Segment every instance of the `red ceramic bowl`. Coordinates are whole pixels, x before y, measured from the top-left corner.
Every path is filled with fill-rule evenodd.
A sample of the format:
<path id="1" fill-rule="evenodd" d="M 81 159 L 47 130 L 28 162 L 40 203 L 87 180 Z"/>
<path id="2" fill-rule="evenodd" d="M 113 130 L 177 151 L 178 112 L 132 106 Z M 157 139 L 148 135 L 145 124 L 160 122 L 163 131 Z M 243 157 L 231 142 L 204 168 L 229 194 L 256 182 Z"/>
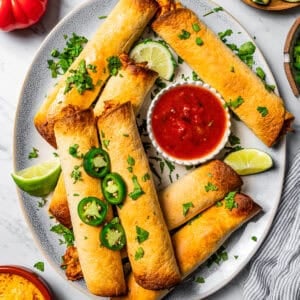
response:
<path id="1" fill-rule="evenodd" d="M 29 269 L 24 267 L 12 265 L 7 265 L 5 266 L 0 266 L 0 273 L 13 274 L 18 275 L 26 279 L 30 282 L 40 291 L 43 296 L 45 300 L 53 300 L 54 298 L 50 289 L 47 283 L 39 276 L 35 273 Z"/>

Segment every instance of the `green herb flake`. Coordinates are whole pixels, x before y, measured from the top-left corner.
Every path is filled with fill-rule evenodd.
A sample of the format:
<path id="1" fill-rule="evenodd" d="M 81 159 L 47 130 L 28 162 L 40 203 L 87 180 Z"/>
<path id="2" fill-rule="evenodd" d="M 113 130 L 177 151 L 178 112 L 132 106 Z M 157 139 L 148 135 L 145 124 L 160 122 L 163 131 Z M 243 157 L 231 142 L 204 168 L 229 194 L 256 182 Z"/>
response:
<path id="1" fill-rule="evenodd" d="M 105 139 L 103 140 L 102 141 L 103 147 L 108 150 L 108 147 L 110 143 L 110 140 Z"/>
<path id="2" fill-rule="evenodd" d="M 148 180 L 150 180 L 150 178 L 151 178 L 149 173 L 147 173 L 142 176 L 142 181 L 145 182 Z"/>
<path id="3" fill-rule="evenodd" d="M 192 23 L 192 27 L 195 32 L 199 32 L 200 30 L 201 29 L 199 24 L 198 23 L 194 23 L 193 25 Z"/>
<path id="4" fill-rule="evenodd" d="M 36 158 L 40 155 L 38 154 L 39 150 L 37 148 L 33 147 L 32 150 L 28 155 L 28 159 Z"/>
<path id="5" fill-rule="evenodd" d="M 205 17 L 211 14 L 221 11 L 223 11 L 223 7 L 216 7 L 214 8 L 210 11 L 207 13 L 203 15 Z"/>
<path id="6" fill-rule="evenodd" d="M 210 182 L 209 181 L 205 187 L 205 191 L 207 192 L 212 191 L 217 191 L 218 190 L 217 186 Z"/>
<path id="7" fill-rule="evenodd" d="M 239 144 L 240 144 L 240 138 L 232 134 L 229 136 L 229 143 L 233 146 Z"/>
<path id="8" fill-rule="evenodd" d="M 193 203 L 191 202 L 186 203 L 182 204 L 183 210 L 183 216 L 186 216 L 189 211 L 190 208 L 194 207 Z"/>
<path id="9" fill-rule="evenodd" d="M 77 69 L 72 69 L 69 71 L 71 75 L 67 77 L 66 82 L 65 91 L 64 89 L 64 94 L 66 94 L 74 88 L 76 88 L 76 89 L 81 96 L 86 90 L 92 90 L 94 89 L 94 85 L 92 79 L 88 73 L 85 60 L 81 60 L 78 65 Z"/>
<path id="10" fill-rule="evenodd" d="M 218 35 L 220 39 L 224 42 L 226 42 L 226 39 L 225 38 L 232 35 L 233 33 L 234 32 L 230 29 L 228 29 L 223 32 L 218 32 Z"/>
<path id="11" fill-rule="evenodd" d="M 225 106 L 228 107 L 234 108 L 235 109 L 237 108 L 244 103 L 244 99 L 240 96 L 238 96 L 236 100 L 231 100 L 228 102 L 226 102 Z"/>
<path id="12" fill-rule="evenodd" d="M 191 33 L 185 30 L 183 28 L 180 34 L 178 34 L 179 39 L 184 40 L 189 39 L 191 34 L 189 34 Z"/>
<path id="13" fill-rule="evenodd" d="M 145 241 L 149 238 L 149 232 L 145 230 L 138 226 L 136 226 L 136 232 L 137 236 L 136 238 L 139 244 L 140 244 Z"/>
<path id="14" fill-rule="evenodd" d="M 223 205 L 224 204 L 220 201 L 216 202 L 215 206 L 218 207 L 222 207 Z"/>
<path id="15" fill-rule="evenodd" d="M 99 16 L 98 19 L 103 19 L 107 18 L 107 16 Z"/>
<path id="16" fill-rule="evenodd" d="M 76 193 L 74 193 L 73 196 L 78 197 L 76 196 L 80 196 L 80 194 Z"/>
<path id="17" fill-rule="evenodd" d="M 267 108 L 265 107 L 259 107 L 261 106 L 257 107 L 257 110 L 261 115 L 263 117 L 267 116 L 268 114 L 269 113 Z"/>
<path id="18" fill-rule="evenodd" d="M 251 239 L 256 242 L 257 241 L 257 237 L 256 236 L 252 236 Z"/>
<path id="19" fill-rule="evenodd" d="M 266 77 L 266 75 L 262 68 L 261 67 L 257 67 L 256 69 L 256 73 L 259 78 L 264 81 Z"/>
<path id="20" fill-rule="evenodd" d="M 229 209 L 230 210 L 234 209 L 232 208 L 237 208 L 238 206 L 238 205 L 235 201 L 235 197 L 236 193 L 235 191 L 233 192 L 229 192 L 224 199 L 225 201 L 225 208 Z"/>
<path id="21" fill-rule="evenodd" d="M 182 64 L 184 61 L 179 55 L 178 58 L 178 64 Z"/>
<path id="22" fill-rule="evenodd" d="M 72 231 L 61 224 L 57 224 L 59 225 L 53 225 L 55 226 L 51 227 L 50 231 L 55 233 L 63 237 L 63 240 L 60 240 L 60 244 L 65 244 L 68 246 L 73 246 L 74 244 L 74 235 Z"/>
<path id="23" fill-rule="evenodd" d="M 74 167 L 74 168 L 71 173 L 71 177 L 74 181 L 73 182 L 74 185 L 77 181 L 82 181 L 82 174 L 79 168 L 81 167 L 77 165 L 75 166 Z"/>
<path id="24" fill-rule="evenodd" d="M 132 179 L 134 188 L 134 190 L 130 193 L 128 195 L 132 200 L 136 200 L 145 193 L 142 189 L 142 188 L 139 183 L 136 175 L 133 175 Z"/>
<path id="25" fill-rule="evenodd" d="M 45 206 L 47 202 L 47 199 L 45 198 L 41 198 L 41 201 L 38 202 L 38 207 L 41 208 Z"/>
<path id="26" fill-rule="evenodd" d="M 129 137 L 129 134 L 123 134 L 124 137 Z"/>
<path id="27" fill-rule="evenodd" d="M 139 247 L 136 252 L 135 255 L 135 260 L 139 260 L 144 257 L 144 249 L 141 247 Z"/>
<path id="28" fill-rule="evenodd" d="M 79 36 L 73 33 L 69 40 L 67 35 L 64 35 L 64 39 L 67 40 L 65 48 L 61 51 L 54 49 L 50 52 L 53 59 L 48 59 L 48 68 L 51 72 L 52 78 L 57 78 L 57 76 L 65 73 L 69 68 L 73 62 L 79 55 L 83 49 L 88 40 L 83 36 Z"/>
<path id="29" fill-rule="evenodd" d="M 237 259 L 238 259 L 239 256 L 238 255 L 234 255 L 234 258 Z"/>
<path id="30" fill-rule="evenodd" d="M 128 165 L 130 166 L 134 166 L 135 164 L 135 159 L 129 155 L 128 154 L 127 161 Z"/>
<path id="31" fill-rule="evenodd" d="M 59 157 L 58 153 L 57 152 L 53 152 L 53 156 L 55 157 Z"/>
<path id="32" fill-rule="evenodd" d="M 199 277 L 196 277 L 194 281 L 201 284 L 204 283 L 205 283 L 205 279 L 203 277 L 197 276 Z"/>
<path id="33" fill-rule="evenodd" d="M 44 272 L 44 268 L 45 270 L 44 266 L 44 262 L 40 261 L 36 263 L 35 263 L 33 267 L 42 272 Z"/>
<path id="34" fill-rule="evenodd" d="M 224 246 L 221 246 L 217 251 L 217 252 L 212 255 L 207 261 L 207 265 L 208 269 L 213 263 L 217 263 L 215 264 L 219 265 L 221 261 L 225 261 L 228 260 L 228 255 Z"/>
<path id="35" fill-rule="evenodd" d="M 79 156 L 78 151 L 79 145 L 77 144 L 73 144 L 75 145 L 70 146 L 68 152 L 69 150 L 69 153 L 72 157 L 77 158 L 82 158 L 83 156 L 83 154 L 80 154 Z"/>
<path id="36" fill-rule="evenodd" d="M 274 92 L 275 88 L 275 85 L 273 85 L 265 83 L 265 87 L 268 92 Z"/>
<path id="37" fill-rule="evenodd" d="M 108 58 L 107 57 L 108 67 L 108 68 L 110 75 L 115 76 L 117 75 L 119 70 L 122 66 L 122 64 L 118 56 L 112 56 Z"/>
<path id="38" fill-rule="evenodd" d="M 131 167 L 127 167 L 127 169 L 131 174 L 133 171 L 133 167 L 129 166 Z"/>
<path id="39" fill-rule="evenodd" d="M 195 41 L 198 46 L 202 46 L 204 44 L 203 40 L 199 37 L 198 36 L 195 40 Z"/>

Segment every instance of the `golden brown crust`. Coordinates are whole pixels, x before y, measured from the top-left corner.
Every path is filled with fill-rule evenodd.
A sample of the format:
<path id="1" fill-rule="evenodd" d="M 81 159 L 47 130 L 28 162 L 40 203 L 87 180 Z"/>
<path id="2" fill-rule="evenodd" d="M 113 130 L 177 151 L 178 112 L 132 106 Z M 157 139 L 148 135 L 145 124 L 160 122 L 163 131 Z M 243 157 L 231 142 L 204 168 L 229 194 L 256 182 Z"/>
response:
<path id="1" fill-rule="evenodd" d="M 181 57 L 185 60 L 204 81 L 216 88 L 224 98 L 226 102 L 234 101 L 240 97 L 245 101 L 236 108 L 230 107 L 236 115 L 268 146 L 272 146 L 277 140 L 283 127 L 286 113 L 283 102 L 275 93 L 271 93 L 267 91 L 262 81 L 221 41 L 217 35 L 212 32 L 191 10 L 184 8 L 179 8 L 164 14 L 156 19 L 152 25 L 153 30 L 162 37 L 177 53 Z M 183 40 L 178 37 L 182 29 L 190 32 L 190 38 Z M 266 107 L 269 113 L 264 117 L 258 112 L 258 107 Z M 193 31 L 191 25 L 195 23 L 199 24 L 201 30 L 198 32 Z M 203 46 L 198 46 L 195 41 L 197 37 L 201 38 L 203 42 Z"/>
<path id="2" fill-rule="evenodd" d="M 82 222 L 79 217 L 77 211 L 77 207 L 80 200 L 86 197 L 93 196 L 102 200 L 103 198 L 98 179 L 88 176 L 85 172 L 82 166 L 82 159 L 74 157 L 69 154 L 69 147 L 75 144 L 79 144 L 78 153 L 85 153 L 93 147 L 99 146 L 95 122 L 92 110 L 78 111 L 69 105 L 62 113 L 66 114 L 55 123 L 55 135 L 58 147 L 58 152 L 62 168 L 62 172 L 66 189 L 68 202 L 79 259 L 83 274 L 87 287 L 91 293 L 103 296 L 122 295 L 126 290 L 120 253 L 100 246 L 99 241 L 99 236 L 103 226 L 96 227 L 90 226 Z M 76 181 L 71 175 L 76 166 L 81 175 L 79 180 Z M 113 216 L 111 207 L 109 207 L 107 220 L 110 220 Z"/>
<path id="3" fill-rule="evenodd" d="M 184 226 L 172 236 L 172 239 L 177 261 L 183 278 L 187 276 L 214 253 L 234 231 L 261 211 L 261 207 L 252 200 L 249 196 L 242 194 L 235 194 L 235 200 L 238 206 L 231 210 L 225 207 L 224 199 L 221 206 L 213 206 L 209 208 L 188 224 Z M 144 299 L 156 300 L 160 299 L 168 293 L 168 290 L 156 291 L 145 290 L 137 284 L 132 275 L 127 278 L 128 294 L 122 297 L 114 298 L 113 299 L 133 300 Z M 142 297 L 146 294 L 146 298 Z"/>
<path id="4" fill-rule="evenodd" d="M 146 155 L 143 148 L 137 128 L 134 114 L 133 113 L 131 103 L 128 102 L 103 114 L 98 121 L 98 127 L 101 138 L 110 142 L 107 148 L 111 161 L 111 170 L 120 174 L 123 178 L 126 184 L 128 194 L 123 204 L 122 209 L 118 208 L 118 213 L 122 224 L 126 233 L 128 255 L 136 281 L 145 288 L 152 289 L 160 289 L 172 286 L 179 282 L 180 276 L 174 255 L 171 241 L 158 201 L 154 184 Z M 144 193 L 135 200 L 128 195 L 134 190 L 133 177 L 135 175 Z M 139 244 L 137 238 L 136 225 L 150 233 L 148 239 Z M 130 155 L 135 161 L 132 172 L 128 171 L 128 158 Z M 141 247 L 144 249 L 144 256 L 139 259 L 135 258 L 136 251 Z M 146 174 L 150 174 L 150 180 L 143 181 L 142 178 Z"/>
<path id="5" fill-rule="evenodd" d="M 230 167 L 221 161 L 219 160 L 214 160 L 199 167 L 167 187 L 159 193 L 159 199 L 165 218 L 169 230 L 176 228 L 183 224 L 202 211 L 211 206 L 218 201 L 224 198 L 227 193 L 231 191 L 235 191 L 239 190 L 242 184 L 241 177 Z M 187 214 L 183 214 L 183 205 L 190 202 L 193 206 L 188 209 Z M 209 185 L 214 186 L 213 190 L 208 189 Z"/>
<path id="6" fill-rule="evenodd" d="M 47 97 L 35 116 L 34 123 L 39 132 L 52 146 L 56 147 L 54 132 L 54 120 L 57 114 L 66 106 L 70 104 L 85 109 L 89 108 L 97 96 L 109 76 L 108 65 L 107 59 L 112 56 L 117 56 L 124 52 L 128 52 L 130 48 L 140 35 L 157 10 L 158 6 L 154 0 L 120 0 L 110 14 L 101 25 L 93 37 L 87 44 L 81 53 L 71 66 L 69 70 L 63 75 L 58 83 Z M 95 86 L 93 90 L 88 90 L 81 94 L 74 88 L 65 94 L 65 89 L 67 77 L 70 76 L 70 70 L 77 69 L 79 64 L 84 59 L 87 65 L 90 64 L 96 67 L 96 72 L 88 72 Z"/>
<path id="7" fill-rule="evenodd" d="M 145 97 L 152 87 L 154 83 L 158 76 L 157 72 L 148 69 L 144 63 L 140 63 L 138 64 L 131 60 L 126 54 L 121 54 L 120 59 L 122 62 L 122 67 L 117 76 L 113 76 L 109 79 L 98 100 L 94 109 L 95 116 L 100 116 L 104 112 L 105 106 L 105 102 L 110 101 L 112 102 L 110 103 L 121 104 L 128 101 L 132 103 L 135 114 L 138 112 L 143 102 Z"/>

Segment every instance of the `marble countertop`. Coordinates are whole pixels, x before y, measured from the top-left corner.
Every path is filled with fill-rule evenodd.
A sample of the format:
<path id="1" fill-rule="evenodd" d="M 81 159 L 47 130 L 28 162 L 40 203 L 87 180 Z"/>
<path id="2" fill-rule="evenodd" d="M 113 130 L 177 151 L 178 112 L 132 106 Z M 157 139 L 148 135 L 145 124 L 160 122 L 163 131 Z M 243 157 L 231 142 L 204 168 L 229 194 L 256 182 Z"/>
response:
<path id="1" fill-rule="evenodd" d="M 3 132 L 0 141 L 0 204 L 2 215 L 0 219 L 0 265 L 8 264 L 23 265 L 33 269 L 33 265 L 39 261 L 45 261 L 45 270 L 41 275 L 51 284 L 57 300 L 88 299 L 87 297 L 67 283 L 64 279 L 60 277 L 45 259 L 37 247 L 26 223 L 18 202 L 16 188 L 10 176 L 13 166 L 13 136 L 14 118 L 18 103 L 19 93 L 24 79 L 35 53 L 47 35 L 60 19 L 73 9 L 77 5 L 83 2 L 82 0 L 49 0 L 47 12 L 40 23 L 29 29 L 8 33 L 0 32 L 0 127 Z M 251 36 L 255 37 L 257 44 L 263 53 L 273 73 L 278 85 L 281 96 L 285 99 L 287 107 L 296 117 L 300 115 L 300 105 L 299 100 L 292 93 L 283 69 L 283 49 L 286 36 L 291 26 L 300 13 L 300 8 L 282 12 L 270 12 L 261 11 L 251 8 L 240 1 L 232 0 L 215 0 L 215 2 L 229 12 L 247 29 Z M 242 280 L 247 274 L 247 268 L 224 288 L 208 298 L 210 300 L 234 300 L 242 299 Z M 294 125 L 295 133 L 288 136 L 287 141 L 287 169 L 300 145 L 300 121 L 297 117 Z"/>

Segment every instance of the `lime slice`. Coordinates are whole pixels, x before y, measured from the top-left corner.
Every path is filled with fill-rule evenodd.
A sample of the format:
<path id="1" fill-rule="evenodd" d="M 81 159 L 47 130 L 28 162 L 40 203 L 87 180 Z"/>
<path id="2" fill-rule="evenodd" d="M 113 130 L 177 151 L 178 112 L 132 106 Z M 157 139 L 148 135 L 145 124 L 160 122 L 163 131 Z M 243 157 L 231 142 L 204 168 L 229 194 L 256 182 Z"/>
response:
<path id="1" fill-rule="evenodd" d="M 176 64 L 173 56 L 167 46 L 160 42 L 149 40 L 144 41 L 138 44 L 132 49 L 130 53 L 130 57 L 139 63 L 142 62 L 147 62 L 147 66 L 151 69 L 157 72 L 159 76 L 167 80 L 171 80 L 174 75 L 175 69 Z"/>
<path id="2" fill-rule="evenodd" d="M 59 176 L 61 171 L 60 163 L 58 159 L 54 159 L 56 160 L 47 161 L 30 167 L 13 173 L 11 174 L 13 179 L 19 188 L 31 195 L 40 197 L 41 196 L 45 196 L 49 194 L 53 190 L 56 185 Z"/>
<path id="3" fill-rule="evenodd" d="M 272 159 L 269 154 L 259 150 L 255 149 L 243 149 L 238 151 L 230 153 L 223 161 L 230 166 L 240 175 L 248 175 L 263 172 L 267 170 L 272 167 L 273 163 Z"/>

